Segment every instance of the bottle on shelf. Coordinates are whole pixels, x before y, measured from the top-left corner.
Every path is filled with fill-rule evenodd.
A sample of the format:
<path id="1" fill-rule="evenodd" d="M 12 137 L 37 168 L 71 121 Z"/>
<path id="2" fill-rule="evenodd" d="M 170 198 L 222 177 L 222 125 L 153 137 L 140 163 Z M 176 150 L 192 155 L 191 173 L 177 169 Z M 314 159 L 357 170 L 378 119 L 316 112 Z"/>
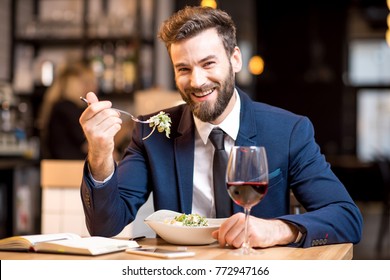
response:
<path id="1" fill-rule="evenodd" d="M 136 77 L 136 72 L 134 60 L 134 49 L 132 45 L 121 41 L 116 45 L 115 62 L 115 91 L 123 93 L 130 93 L 134 90 L 134 86 Z"/>
<path id="2" fill-rule="evenodd" d="M 113 93 L 114 91 L 114 75 L 115 61 L 114 50 L 114 46 L 112 42 L 107 42 L 103 44 L 103 61 L 104 67 L 102 79 L 101 84 L 101 89 L 103 93 L 108 94 Z"/>

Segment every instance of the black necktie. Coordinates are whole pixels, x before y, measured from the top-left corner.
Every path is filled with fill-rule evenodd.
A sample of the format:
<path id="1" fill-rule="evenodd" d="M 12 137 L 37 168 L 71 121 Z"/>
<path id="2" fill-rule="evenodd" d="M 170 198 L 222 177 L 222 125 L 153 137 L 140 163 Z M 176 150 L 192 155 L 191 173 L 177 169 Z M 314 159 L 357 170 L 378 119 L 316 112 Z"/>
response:
<path id="1" fill-rule="evenodd" d="M 216 218 L 225 218 L 230 216 L 232 211 L 231 208 L 232 203 L 230 198 L 227 192 L 226 179 L 226 170 L 228 157 L 224 148 L 224 137 L 225 133 L 219 128 L 215 128 L 210 132 L 209 138 L 215 149 L 213 161 L 213 176 L 214 190 L 214 194 L 216 213 Z"/>

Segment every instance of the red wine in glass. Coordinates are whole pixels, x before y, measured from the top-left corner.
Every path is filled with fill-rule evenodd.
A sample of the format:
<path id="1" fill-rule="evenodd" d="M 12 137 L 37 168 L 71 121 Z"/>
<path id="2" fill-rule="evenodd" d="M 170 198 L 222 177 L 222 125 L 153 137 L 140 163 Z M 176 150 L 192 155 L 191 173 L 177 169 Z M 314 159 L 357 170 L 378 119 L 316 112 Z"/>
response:
<path id="1" fill-rule="evenodd" d="M 238 205 L 243 207 L 245 215 L 244 236 L 244 241 L 237 253 L 239 255 L 257 254 L 257 252 L 250 247 L 248 229 L 250 212 L 252 207 L 257 204 L 263 199 L 267 192 L 268 186 L 268 165 L 265 147 L 253 146 L 233 146 L 230 153 L 227 167 L 226 178 L 227 190 L 232 200 Z"/>
<path id="2" fill-rule="evenodd" d="M 263 198 L 267 191 L 268 187 L 268 182 L 228 182 L 227 185 L 228 191 L 231 197 L 236 204 L 241 206 L 245 208 L 250 208 L 255 205 L 259 203 Z"/>

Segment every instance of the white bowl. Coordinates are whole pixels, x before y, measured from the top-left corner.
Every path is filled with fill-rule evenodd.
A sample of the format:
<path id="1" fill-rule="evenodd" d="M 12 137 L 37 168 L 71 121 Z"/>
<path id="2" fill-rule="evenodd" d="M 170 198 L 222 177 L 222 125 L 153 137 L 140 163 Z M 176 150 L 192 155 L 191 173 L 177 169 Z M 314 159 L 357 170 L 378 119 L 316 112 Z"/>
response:
<path id="1" fill-rule="evenodd" d="M 182 214 L 178 212 L 167 210 L 159 210 L 147 217 L 144 221 L 148 226 L 154 230 L 156 234 L 166 241 L 173 244 L 184 245 L 202 245 L 211 244 L 217 240 L 212 237 L 211 233 L 220 227 L 220 226 L 225 219 L 217 219 L 207 218 L 209 226 L 192 227 L 172 224 L 165 223 L 168 220 L 172 220 L 176 216 Z"/>

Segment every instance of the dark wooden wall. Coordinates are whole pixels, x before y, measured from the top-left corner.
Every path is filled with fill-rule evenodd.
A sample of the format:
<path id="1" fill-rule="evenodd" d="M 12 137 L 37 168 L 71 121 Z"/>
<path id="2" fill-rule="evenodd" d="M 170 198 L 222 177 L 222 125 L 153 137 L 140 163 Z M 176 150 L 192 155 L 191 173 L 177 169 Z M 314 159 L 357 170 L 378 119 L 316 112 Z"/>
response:
<path id="1" fill-rule="evenodd" d="M 291 1 L 284 3 L 283 8 L 274 1 L 259 1 L 257 4 L 258 52 L 263 55 L 266 65 L 264 74 L 258 77 L 256 81 L 256 98 L 261 101 L 275 105 L 309 117 L 315 126 L 317 140 L 325 153 L 340 153 L 342 104 L 343 87 L 342 76 L 345 66 L 345 58 L 347 6 L 346 1 Z"/>

